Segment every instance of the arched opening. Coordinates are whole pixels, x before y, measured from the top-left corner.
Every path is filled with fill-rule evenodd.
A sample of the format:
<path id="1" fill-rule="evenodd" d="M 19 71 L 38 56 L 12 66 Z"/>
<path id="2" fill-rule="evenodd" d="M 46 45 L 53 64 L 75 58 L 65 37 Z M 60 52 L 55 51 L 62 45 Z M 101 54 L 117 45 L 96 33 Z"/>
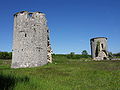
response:
<path id="1" fill-rule="evenodd" d="M 107 60 L 107 58 L 105 57 L 103 57 L 103 60 Z"/>

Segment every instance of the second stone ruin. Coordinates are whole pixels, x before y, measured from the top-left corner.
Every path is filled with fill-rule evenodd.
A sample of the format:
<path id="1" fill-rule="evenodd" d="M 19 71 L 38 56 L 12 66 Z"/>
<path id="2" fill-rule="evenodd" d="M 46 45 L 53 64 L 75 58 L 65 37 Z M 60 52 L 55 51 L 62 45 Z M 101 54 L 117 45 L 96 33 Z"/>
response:
<path id="1" fill-rule="evenodd" d="M 95 37 L 97 38 L 93 38 L 90 40 L 91 46 L 91 54 L 93 59 L 96 60 L 109 60 L 108 55 L 108 53 L 107 46 L 108 48 L 107 43 L 107 38 L 105 37 Z"/>

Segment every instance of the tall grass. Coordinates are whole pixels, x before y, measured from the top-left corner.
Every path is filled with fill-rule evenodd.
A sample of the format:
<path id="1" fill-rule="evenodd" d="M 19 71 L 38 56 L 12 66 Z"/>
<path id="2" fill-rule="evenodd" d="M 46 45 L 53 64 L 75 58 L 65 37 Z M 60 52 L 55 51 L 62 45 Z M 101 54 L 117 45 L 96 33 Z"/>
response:
<path id="1" fill-rule="evenodd" d="M 120 61 L 87 61 L 79 59 L 68 59 L 64 56 L 54 56 L 54 61 L 52 64 L 48 64 L 44 66 L 40 67 L 33 68 L 15 69 L 11 69 L 10 66 L 10 61 L 0 61 L 0 88 L 3 88 L 0 90 L 8 90 L 9 87 L 9 89 L 18 90 L 120 90 Z"/>

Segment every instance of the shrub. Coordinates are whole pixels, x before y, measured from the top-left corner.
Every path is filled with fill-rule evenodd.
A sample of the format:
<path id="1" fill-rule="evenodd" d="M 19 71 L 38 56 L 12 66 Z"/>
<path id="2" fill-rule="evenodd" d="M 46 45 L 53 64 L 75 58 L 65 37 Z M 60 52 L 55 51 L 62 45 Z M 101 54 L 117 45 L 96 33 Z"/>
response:
<path id="1" fill-rule="evenodd" d="M 12 52 L 0 52 L 0 59 L 12 59 Z"/>
<path id="2" fill-rule="evenodd" d="M 84 55 L 76 54 L 73 52 L 72 52 L 69 54 L 65 56 L 69 59 L 74 59 L 87 58 L 91 58 L 91 55 Z"/>
<path id="3" fill-rule="evenodd" d="M 82 53 L 82 55 L 88 55 L 88 52 L 85 50 L 83 50 Z"/>

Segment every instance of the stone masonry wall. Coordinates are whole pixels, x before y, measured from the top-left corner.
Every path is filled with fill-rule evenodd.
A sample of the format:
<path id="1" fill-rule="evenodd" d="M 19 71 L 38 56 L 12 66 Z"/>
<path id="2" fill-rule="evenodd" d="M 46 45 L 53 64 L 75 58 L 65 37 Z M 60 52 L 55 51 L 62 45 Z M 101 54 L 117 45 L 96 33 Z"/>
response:
<path id="1" fill-rule="evenodd" d="M 19 68 L 32 67 L 41 66 L 48 63 L 48 36 L 49 38 L 48 30 L 49 32 L 47 25 L 47 21 L 44 14 L 40 12 L 30 12 L 25 11 L 17 13 L 14 16 L 14 30 L 13 45 L 13 49 L 12 66 L 10 67 L 15 68 Z"/>
<path id="2" fill-rule="evenodd" d="M 107 38 L 103 37 L 96 37 L 98 38 L 93 38 L 90 40 L 91 44 L 91 50 L 92 58 L 95 60 L 101 60 L 108 59 L 108 55 L 107 44 Z"/>

